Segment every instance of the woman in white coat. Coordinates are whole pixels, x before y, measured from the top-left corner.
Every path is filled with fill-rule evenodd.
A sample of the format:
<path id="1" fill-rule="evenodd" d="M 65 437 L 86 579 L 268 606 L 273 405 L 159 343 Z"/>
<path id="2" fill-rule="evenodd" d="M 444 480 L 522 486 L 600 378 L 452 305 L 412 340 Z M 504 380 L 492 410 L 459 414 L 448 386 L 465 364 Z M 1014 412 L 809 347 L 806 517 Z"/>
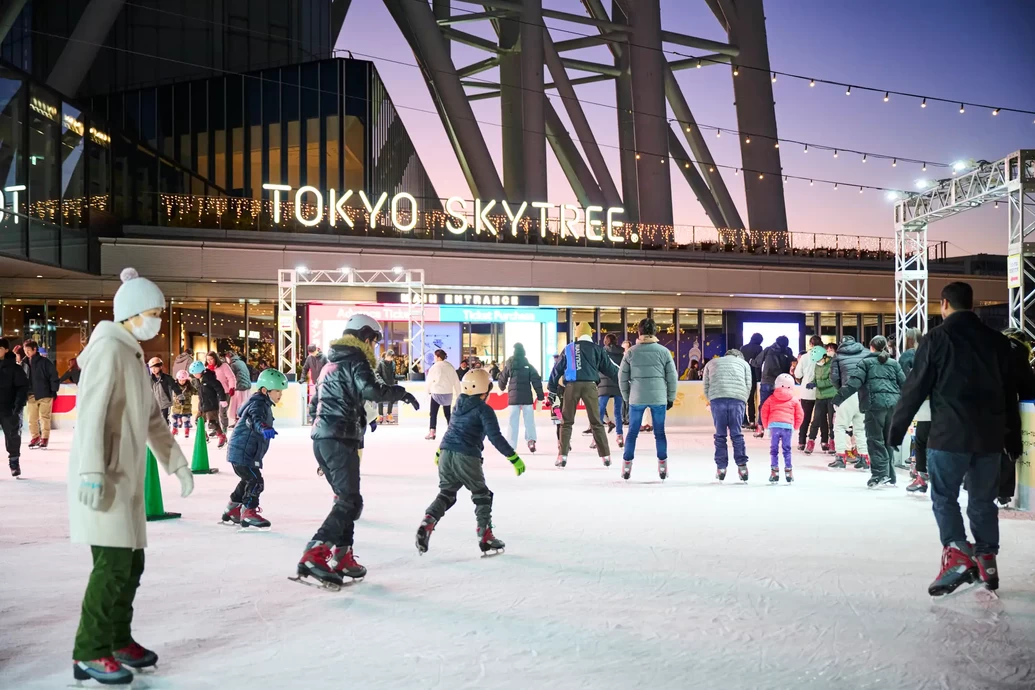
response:
<path id="1" fill-rule="evenodd" d="M 427 371 L 426 380 L 429 394 L 431 398 L 430 413 L 430 429 L 426 439 L 431 440 L 436 439 L 437 420 L 439 409 L 442 409 L 448 426 L 450 418 L 452 402 L 460 396 L 461 391 L 460 380 L 456 371 L 447 360 L 447 353 L 439 348 L 435 353 L 435 364 Z"/>
<path id="2" fill-rule="evenodd" d="M 105 684 L 130 684 L 134 675 L 125 667 L 142 668 L 156 665 L 157 655 L 136 643 L 131 636 L 133 602 L 144 567 L 146 528 L 144 481 L 148 445 L 167 473 L 177 474 L 184 498 L 191 493 L 194 481 L 186 460 L 173 439 L 154 398 L 139 341 L 147 341 L 159 334 L 166 300 L 158 287 L 129 267 L 120 274 L 123 282 L 113 301 L 113 320 L 98 323 L 78 360 L 82 371 L 77 397 L 77 421 L 70 453 L 68 484 L 72 543 L 91 545 L 93 568 L 83 600 L 81 618 L 75 641 L 73 673 L 77 680 L 95 679 Z"/>

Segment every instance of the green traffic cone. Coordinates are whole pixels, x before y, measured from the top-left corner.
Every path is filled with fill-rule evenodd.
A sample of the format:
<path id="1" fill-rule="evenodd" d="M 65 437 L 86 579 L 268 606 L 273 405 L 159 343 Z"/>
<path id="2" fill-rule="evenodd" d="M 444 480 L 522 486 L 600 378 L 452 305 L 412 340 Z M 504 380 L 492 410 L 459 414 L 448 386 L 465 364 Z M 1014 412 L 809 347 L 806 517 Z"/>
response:
<path id="1" fill-rule="evenodd" d="M 172 519 L 181 517 L 180 513 L 165 512 L 160 480 L 156 458 L 148 447 L 147 451 L 145 479 L 145 508 L 147 521 L 154 521 Z"/>
<path id="2" fill-rule="evenodd" d="M 191 470 L 193 474 L 214 474 L 219 470 L 210 468 L 208 455 L 206 431 L 205 427 L 199 425 L 199 433 L 196 434 L 192 458 Z"/>

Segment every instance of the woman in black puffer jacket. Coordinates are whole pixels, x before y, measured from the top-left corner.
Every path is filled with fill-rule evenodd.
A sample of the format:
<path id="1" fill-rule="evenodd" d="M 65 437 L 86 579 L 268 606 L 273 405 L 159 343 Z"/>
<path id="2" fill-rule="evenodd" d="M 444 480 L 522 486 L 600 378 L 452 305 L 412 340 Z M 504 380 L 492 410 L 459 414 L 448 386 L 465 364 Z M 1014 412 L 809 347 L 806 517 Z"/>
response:
<path id="1" fill-rule="evenodd" d="M 534 416 L 534 402 L 544 400 L 541 375 L 528 361 L 522 344 L 518 343 L 514 347 L 514 354 L 506 363 L 498 378 L 498 382 L 501 388 L 507 391 L 510 410 L 510 421 L 507 439 L 512 447 L 516 447 L 520 420 L 523 415 L 525 422 L 525 436 L 530 452 L 535 452 L 537 437 Z"/>

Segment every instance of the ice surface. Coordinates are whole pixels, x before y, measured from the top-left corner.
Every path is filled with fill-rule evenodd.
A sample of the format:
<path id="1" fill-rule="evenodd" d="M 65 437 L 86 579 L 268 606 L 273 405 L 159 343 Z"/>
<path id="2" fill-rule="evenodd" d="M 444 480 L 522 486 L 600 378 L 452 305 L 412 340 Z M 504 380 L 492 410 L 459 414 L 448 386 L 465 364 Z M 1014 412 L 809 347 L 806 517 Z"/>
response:
<path id="1" fill-rule="evenodd" d="M 299 555 L 331 504 L 331 492 L 316 468 L 304 429 L 286 430 L 270 445 L 262 505 L 274 531 L 247 535 L 217 524 L 235 479 L 221 452 L 210 446 L 215 475 L 197 477 L 194 496 L 180 500 L 174 478 L 164 477 L 166 509 L 184 512 L 183 519 L 149 524 L 147 567 L 136 604 L 135 637 L 161 655 L 158 673 L 141 677 L 134 687 L 162 689 L 401 688 L 594 688 L 817 688 L 850 689 L 1035 688 L 1035 522 L 1003 519 L 1000 601 L 987 601 L 970 591 L 934 604 L 925 592 L 939 565 L 939 546 L 929 499 L 905 496 L 903 472 L 897 489 L 866 490 L 864 472 L 826 470 L 827 455 L 796 456 L 795 484 L 768 485 L 767 442 L 750 439 L 752 482 L 742 487 L 732 471 L 723 484 L 715 482 L 709 431 L 671 430 L 668 482 L 658 482 L 651 435 L 644 435 L 630 482 L 620 480 L 620 462 L 605 470 L 589 447 L 580 419 L 567 469 L 554 469 L 553 427 L 541 425 L 538 455 L 523 454 L 530 470 L 521 477 L 490 447 L 485 454 L 497 535 L 507 543 L 506 555 L 482 560 L 477 547 L 472 506 L 466 491 L 434 533 L 430 552 L 421 558 L 414 547 L 414 533 L 437 488 L 432 444 L 419 428 L 384 427 L 369 437 L 362 468 L 365 511 L 356 529 L 356 554 L 370 572 L 366 581 L 334 594 L 288 582 Z M 65 472 L 71 431 L 55 432 L 50 450 L 23 452 L 24 482 L 0 476 L 0 688 L 60 688 L 71 682 L 71 649 L 91 559 L 85 547 L 68 544 Z"/>

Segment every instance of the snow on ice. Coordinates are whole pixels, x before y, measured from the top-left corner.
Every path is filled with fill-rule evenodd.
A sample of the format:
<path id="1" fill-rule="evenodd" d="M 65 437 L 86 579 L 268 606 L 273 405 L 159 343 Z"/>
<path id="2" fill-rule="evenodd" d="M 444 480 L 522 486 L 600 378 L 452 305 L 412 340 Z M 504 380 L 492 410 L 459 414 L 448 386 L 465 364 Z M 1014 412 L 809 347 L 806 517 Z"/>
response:
<path id="1" fill-rule="evenodd" d="M 356 555 L 370 569 L 366 580 L 335 594 L 300 586 L 286 580 L 333 500 L 327 482 L 317 475 L 305 429 L 286 430 L 270 445 L 262 505 L 274 531 L 247 535 L 217 523 L 236 478 L 213 443 L 212 463 L 221 473 L 197 477 L 194 496 L 180 500 L 174 479 L 163 476 L 166 510 L 183 511 L 181 520 L 150 523 L 147 567 L 136 604 L 135 638 L 161 655 L 157 673 L 140 676 L 135 688 L 204 690 L 344 687 L 418 689 L 490 688 L 541 689 L 716 688 L 1035 689 L 1035 521 L 1003 519 L 1000 600 L 988 604 L 971 591 L 935 602 L 925 593 L 941 555 L 929 499 L 905 496 L 903 472 L 897 489 L 867 490 L 865 472 L 826 470 L 828 456 L 795 454 L 796 483 L 768 485 L 768 443 L 748 438 L 752 477 L 744 487 L 732 471 L 722 485 L 715 480 L 710 431 L 670 430 L 669 480 L 659 482 L 650 434 L 643 435 L 630 482 L 620 480 L 620 462 L 605 470 L 578 427 L 567 469 L 554 469 L 553 427 L 541 425 L 538 455 L 522 454 L 530 468 L 522 478 L 489 446 L 485 454 L 486 474 L 495 496 L 494 523 L 508 550 L 499 558 L 479 558 L 472 505 L 466 492 L 435 530 L 428 555 L 417 555 L 414 532 L 438 488 L 433 445 L 418 428 L 386 427 L 369 436 L 362 467 L 365 510 L 356 530 Z M 61 688 L 71 683 L 71 648 L 90 564 L 88 549 L 69 544 L 65 482 L 70 431 L 56 431 L 50 449 L 23 454 L 24 481 L 0 477 L 0 688 Z"/>

